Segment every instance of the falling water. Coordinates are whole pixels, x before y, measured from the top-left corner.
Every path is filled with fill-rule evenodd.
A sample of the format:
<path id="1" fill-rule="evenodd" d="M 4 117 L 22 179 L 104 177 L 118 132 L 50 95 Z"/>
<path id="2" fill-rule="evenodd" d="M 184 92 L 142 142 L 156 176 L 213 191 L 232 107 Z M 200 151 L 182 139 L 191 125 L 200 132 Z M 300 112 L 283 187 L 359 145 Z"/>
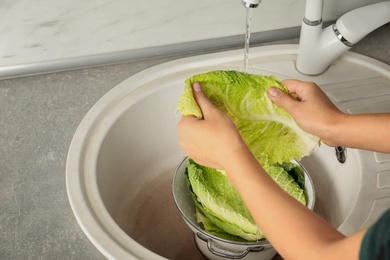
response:
<path id="1" fill-rule="evenodd" d="M 253 8 L 246 8 L 246 29 L 245 40 L 245 44 L 244 63 L 244 71 L 246 74 L 248 65 L 249 57 L 249 46 L 250 42 L 251 26 L 251 20 Z"/>

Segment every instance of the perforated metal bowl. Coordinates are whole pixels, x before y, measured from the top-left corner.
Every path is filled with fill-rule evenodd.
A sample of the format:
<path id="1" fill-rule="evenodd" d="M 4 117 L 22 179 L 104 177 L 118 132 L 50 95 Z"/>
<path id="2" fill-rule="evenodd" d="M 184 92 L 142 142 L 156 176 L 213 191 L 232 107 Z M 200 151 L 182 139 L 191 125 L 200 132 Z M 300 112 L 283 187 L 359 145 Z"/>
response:
<path id="1" fill-rule="evenodd" d="M 242 242 L 232 241 L 220 238 L 206 232 L 203 228 L 201 224 L 197 222 L 195 217 L 196 209 L 192 197 L 188 188 L 185 172 L 188 164 L 188 158 L 185 158 L 178 167 L 174 175 L 172 186 L 172 190 L 175 203 L 181 214 L 185 222 L 194 233 L 196 245 L 203 255 L 210 259 L 247 259 L 268 260 L 275 256 L 276 251 L 268 241 L 246 242 Z M 315 198 L 315 193 L 313 183 L 309 175 L 304 168 L 299 162 L 295 161 L 303 170 L 305 175 L 305 193 L 307 200 L 307 207 L 312 210 L 314 208 Z"/>

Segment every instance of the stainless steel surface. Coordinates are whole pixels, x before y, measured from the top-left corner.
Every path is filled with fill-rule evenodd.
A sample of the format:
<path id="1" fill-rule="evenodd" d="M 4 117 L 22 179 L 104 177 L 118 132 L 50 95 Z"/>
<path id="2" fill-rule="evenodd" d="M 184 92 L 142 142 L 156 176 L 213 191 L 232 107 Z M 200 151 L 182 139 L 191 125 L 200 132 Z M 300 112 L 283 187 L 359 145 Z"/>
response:
<path id="1" fill-rule="evenodd" d="M 348 41 L 339 31 L 336 24 L 333 24 L 332 27 L 334 32 L 336 36 L 339 40 L 341 42 L 345 45 L 349 47 L 351 47 L 354 45 Z"/>

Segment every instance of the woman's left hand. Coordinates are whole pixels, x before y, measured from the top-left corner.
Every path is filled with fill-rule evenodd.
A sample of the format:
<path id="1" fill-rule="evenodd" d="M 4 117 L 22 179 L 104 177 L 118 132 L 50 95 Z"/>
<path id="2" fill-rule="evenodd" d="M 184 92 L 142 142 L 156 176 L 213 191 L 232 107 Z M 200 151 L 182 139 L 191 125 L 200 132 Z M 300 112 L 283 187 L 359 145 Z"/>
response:
<path id="1" fill-rule="evenodd" d="M 200 84 L 195 82 L 193 85 L 193 91 L 194 97 L 202 112 L 204 118 L 198 118 L 191 116 L 183 116 L 177 127 L 180 137 L 179 143 L 188 156 L 198 163 L 205 166 L 223 170 L 224 168 L 224 163 L 237 153 L 241 149 L 247 149 L 247 147 L 236 127 L 230 118 L 212 104 L 204 93 Z"/>

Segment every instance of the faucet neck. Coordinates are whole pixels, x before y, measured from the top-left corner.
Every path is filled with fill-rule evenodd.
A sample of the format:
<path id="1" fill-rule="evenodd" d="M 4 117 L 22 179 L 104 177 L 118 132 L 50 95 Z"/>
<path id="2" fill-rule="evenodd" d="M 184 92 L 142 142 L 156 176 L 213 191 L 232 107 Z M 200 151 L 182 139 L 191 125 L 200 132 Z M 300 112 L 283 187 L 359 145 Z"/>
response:
<path id="1" fill-rule="evenodd" d="M 304 23 L 309 24 L 307 25 L 314 26 L 320 24 L 322 21 L 323 6 L 324 2 L 323 0 L 306 0 L 305 12 L 304 17 Z"/>

